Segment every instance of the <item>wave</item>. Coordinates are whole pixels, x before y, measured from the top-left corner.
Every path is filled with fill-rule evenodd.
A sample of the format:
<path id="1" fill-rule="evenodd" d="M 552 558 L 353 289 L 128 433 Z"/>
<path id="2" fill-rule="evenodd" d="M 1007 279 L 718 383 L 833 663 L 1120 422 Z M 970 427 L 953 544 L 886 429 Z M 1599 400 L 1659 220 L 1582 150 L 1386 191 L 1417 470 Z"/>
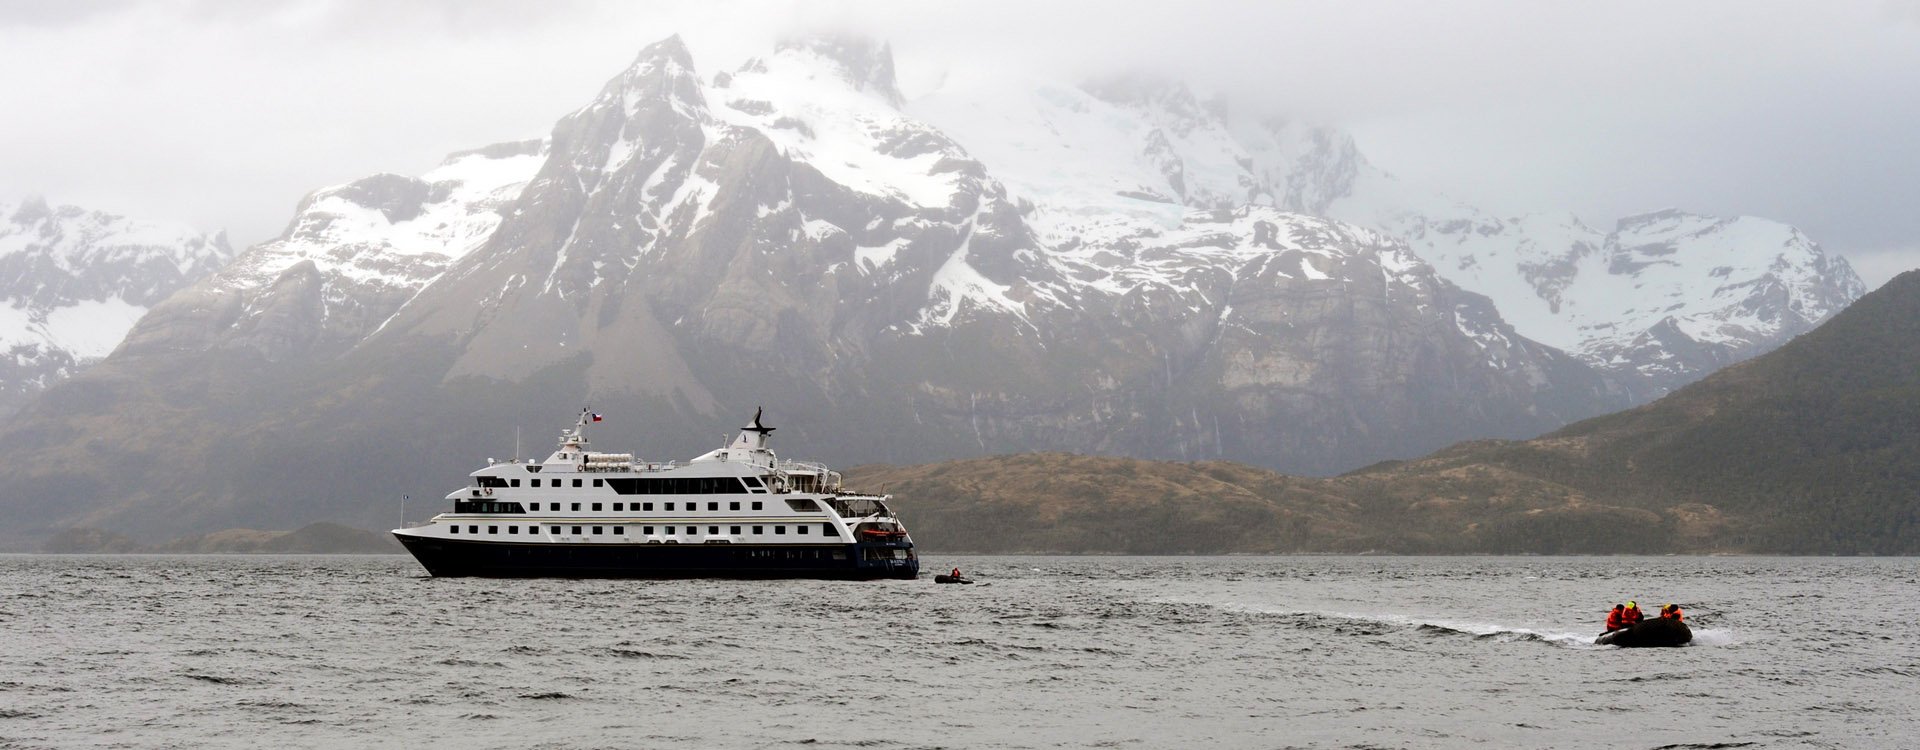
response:
<path id="1" fill-rule="evenodd" d="M 1458 637 L 1497 643 L 1542 643 L 1558 647 L 1584 649 L 1612 649 L 1592 643 L 1598 634 L 1597 630 L 1569 631 L 1510 625 L 1501 623 L 1429 618 L 1412 615 L 1278 609 L 1233 603 L 1177 601 L 1181 604 L 1208 606 L 1223 610 L 1275 616 L 1289 621 L 1293 626 L 1304 629 L 1326 629 L 1364 635 L 1376 635 L 1392 631 L 1402 631 L 1437 637 Z M 1726 646 L 1738 642 L 1731 632 L 1719 629 L 1695 629 L 1691 646 Z"/>

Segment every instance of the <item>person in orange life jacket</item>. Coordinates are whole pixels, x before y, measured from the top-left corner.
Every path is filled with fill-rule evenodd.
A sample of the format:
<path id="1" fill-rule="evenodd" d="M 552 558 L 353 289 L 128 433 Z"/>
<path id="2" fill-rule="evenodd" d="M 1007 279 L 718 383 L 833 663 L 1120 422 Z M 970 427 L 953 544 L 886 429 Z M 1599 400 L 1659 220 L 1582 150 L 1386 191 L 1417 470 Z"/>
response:
<path id="1" fill-rule="evenodd" d="M 1682 610 L 1678 605 L 1669 603 L 1664 606 L 1660 612 L 1661 619 L 1672 619 L 1676 621 L 1684 621 L 1684 616 Z"/>
<path id="2" fill-rule="evenodd" d="M 961 571 L 958 567 L 954 567 L 950 573 L 950 577 L 958 579 L 963 577 Z"/>
<path id="3" fill-rule="evenodd" d="M 1643 620 L 1643 613 L 1637 606 L 1636 602 L 1630 600 L 1626 605 L 1622 615 L 1622 621 L 1624 626 L 1630 627 L 1639 623 Z"/>
<path id="4" fill-rule="evenodd" d="M 1624 620 L 1624 605 L 1620 604 L 1616 604 L 1608 613 L 1605 620 L 1605 632 L 1612 632 L 1625 627 Z"/>

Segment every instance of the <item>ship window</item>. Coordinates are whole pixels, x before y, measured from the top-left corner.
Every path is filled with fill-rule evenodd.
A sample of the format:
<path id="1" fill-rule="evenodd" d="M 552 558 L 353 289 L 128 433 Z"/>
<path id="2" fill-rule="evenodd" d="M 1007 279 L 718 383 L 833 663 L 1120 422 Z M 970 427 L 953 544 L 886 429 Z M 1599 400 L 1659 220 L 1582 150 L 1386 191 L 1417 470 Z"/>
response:
<path id="1" fill-rule="evenodd" d="M 602 510 L 602 503 L 592 503 L 591 506 L 592 511 L 598 512 Z"/>
<path id="2" fill-rule="evenodd" d="M 750 487 L 759 487 L 764 486 L 763 480 L 756 476 L 743 477 L 743 481 Z"/>
<path id="3" fill-rule="evenodd" d="M 594 535 L 599 535 L 603 534 L 603 526 L 595 526 L 591 528 Z"/>
<path id="4" fill-rule="evenodd" d="M 624 508 L 624 503 L 613 503 L 612 508 L 614 512 L 622 512 Z"/>
<path id="5" fill-rule="evenodd" d="M 828 523 L 826 524 L 822 524 L 822 534 L 829 536 L 837 536 L 837 532 L 832 524 Z"/>
<path id="6" fill-rule="evenodd" d="M 798 512 L 815 512 L 819 509 L 816 503 L 812 499 L 802 498 L 798 499 L 790 498 L 785 500 L 791 510 Z"/>
<path id="7" fill-rule="evenodd" d="M 675 503 L 671 502 L 667 502 L 663 504 L 665 510 L 670 512 L 675 510 Z"/>
<path id="8" fill-rule="evenodd" d="M 597 478 L 592 481 L 592 487 L 603 487 L 603 480 L 598 478 Z"/>
<path id="9" fill-rule="evenodd" d="M 719 526 L 709 526 L 707 534 L 712 535 L 719 535 Z"/>
<path id="10" fill-rule="evenodd" d="M 784 535 L 786 532 L 786 527 L 783 525 L 777 525 L 773 528 L 775 529 L 774 533 L 777 535 Z"/>
<path id="11" fill-rule="evenodd" d="M 751 509 L 757 511 L 762 509 L 762 502 L 758 501 L 753 501 L 751 504 Z"/>
<path id="12" fill-rule="evenodd" d="M 613 531 L 612 533 L 616 535 L 624 535 L 624 526 L 615 526 L 611 528 Z"/>
<path id="13" fill-rule="evenodd" d="M 570 506 L 572 511 L 579 511 L 581 503 L 571 503 Z"/>
<path id="14" fill-rule="evenodd" d="M 537 488 L 542 486 L 541 483 L 542 480 L 538 478 L 531 479 L 531 487 Z"/>
<path id="15" fill-rule="evenodd" d="M 581 479 L 576 478 L 572 480 L 572 487 L 578 488 L 583 486 L 583 483 Z"/>
<path id="16" fill-rule="evenodd" d="M 729 510 L 736 511 L 740 510 L 741 506 L 740 502 L 736 501 L 729 502 Z"/>
<path id="17" fill-rule="evenodd" d="M 756 535 L 764 534 L 763 526 L 756 525 L 752 527 L 752 533 Z"/>
<path id="18" fill-rule="evenodd" d="M 520 502 L 468 501 L 455 500 L 455 513 L 522 514 L 526 512 Z"/>
<path id="19" fill-rule="evenodd" d="M 647 535 L 652 535 L 654 532 L 654 527 L 650 526 L 643 526 L 643 533 Z"/>
<path id="20" fill-rule="evenodd" d="M 450 528 L 450 533 L 457 534 L 459 533 L 460 527 L 457 525 L 452 525 Z"/>
<path id="21" fill-rule="evenodd" d="M 468 534 L 474 534 L 478 533 L 478 525 L 468 525 Z"/>
<path id="22" fill-rule="evenodd" d="M 510 481 L 510 486 L 515 487 L 521 487 L 521 479 L 515 478 Z"/>
<path id="23" fill-rule="evenodd" d="M 742 478 L 730 477 L 664 477 L 658 478 L 620 477 L 605 480 L 606 484 L 620 494 L 737 494 L 742 492 Z M 750 491 L 761 492 L 765 490 L 763 483 Z"/>
<path id="24" fill-rule="evenodd" d="M 580 535 L 582 532 L 582 526 L 572 526 L 571 531 L 572 535 Z"/>
<path id="25" fill-rule="evenodd" d="M 654 510 L 654 504 L 650 502 L 642 503 L 642 510 L 646 511 L 650 511 Z"/>
<path id="26" fill-rule="evenodd" d="M 561 526 L 554 526 L 550 528 L 553 535 L 559 535 L 563 533 Z"/>
<path id="27" fill-rule="evenodd" d="M 808 530 L 808 527 L 804 525 L 797 525 L 795 528 L 795 533 L 802 535 L 806 534 Z"/>
<path id="28" fill-rule="evenodd" d="M 735 535 L 740 535 L 742 532 L 742 526 L 735 525 L 730 527 L 730 534 Z"/>
<path id="29" fill-rule="evenodd" d="M 488 534 L 498 534 L 498 526 L 490 525 L 488 528 Z"/>
<path id="30" fill-rule="evenodd" d="M 719 511 L 719 506 L 718 502 L 708 502 L 708 511 Z"/>
<path id="31" fill-rule="evenodd" d="M 486 488 L 507 487 L 508 483 L 505 479 L 495 476 L 481 476 L 477 478 L 477 487 Z"/>
<path id="32" fill-rule="evenodd" d="M 508 525 L 507 528 L 509 534 L 519 534 L 519 527 L 515 525 Z"/>

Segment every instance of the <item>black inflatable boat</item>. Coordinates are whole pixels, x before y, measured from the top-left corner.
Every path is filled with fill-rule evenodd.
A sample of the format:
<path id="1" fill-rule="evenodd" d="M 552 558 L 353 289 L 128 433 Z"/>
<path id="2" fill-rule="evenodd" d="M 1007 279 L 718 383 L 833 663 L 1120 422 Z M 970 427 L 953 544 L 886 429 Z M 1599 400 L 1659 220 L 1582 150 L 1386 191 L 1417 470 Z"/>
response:
<path id="1" fill-rule="evenodd" d="M 1606 633 L 1596 638 L 1595 644 L 1623 647 L 1674 647 L 1686 645 L 1692 638 L 1691 629 L 1681 620 L 1662 618 L 1645 619 L 1636 625 Z"/>
<path id="2" fill-rule="evenodd" d="M 945 574 L 937 574 L 934 578 L 935 583 L 944 584 L 971 584 L 975 581 L 962 577 L 957 577 Z"/>

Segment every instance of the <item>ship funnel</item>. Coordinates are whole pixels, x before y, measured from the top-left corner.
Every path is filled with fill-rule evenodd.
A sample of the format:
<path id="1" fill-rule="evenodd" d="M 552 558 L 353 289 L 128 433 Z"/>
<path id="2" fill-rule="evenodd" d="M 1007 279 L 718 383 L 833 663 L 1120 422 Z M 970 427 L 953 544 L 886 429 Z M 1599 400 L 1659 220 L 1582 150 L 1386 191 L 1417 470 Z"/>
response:
<path id="1" fill-rule="evenodd" d="M 770 435 L 776 428 L 767 427 L 762 425 L 763 408 L 757 407 L 755 414 L 749 424 L 743 427 L 732 447 L 740 448 L 765 449 Z"/>

